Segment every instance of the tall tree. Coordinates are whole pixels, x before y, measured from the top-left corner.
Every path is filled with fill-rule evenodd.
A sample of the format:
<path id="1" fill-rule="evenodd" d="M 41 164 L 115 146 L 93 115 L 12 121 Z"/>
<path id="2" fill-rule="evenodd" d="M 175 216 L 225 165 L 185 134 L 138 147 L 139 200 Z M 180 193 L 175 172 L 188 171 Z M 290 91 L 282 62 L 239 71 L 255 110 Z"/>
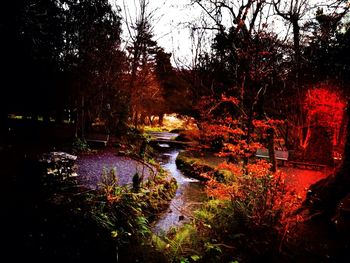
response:
<path id="1" fill-rule="evenodd" d="M 306 14 L 310 8 L 309 4 L 309 0 L 296 0 L 288 1 L 274 0 L 272 3 L 277 14 L 292 25 L 293 35 L 294 62 L 295 68 L 294 67 L 296 85 L 298 88 L 299 84 L 300 62 L 301 55 L 300 40 L 300 21 Z"/>
<path id="2" fill-rule="evenodd" d="M 240 118 L 241 130 L 247 130 L 241 135 L 246 140 L 247 146 L 253 143 L 252 136 L 254 133 L 253 119 L 258 118 L 265 118 L 265 114 L 264 99 L 270 97 L 267 94 L 281 93 L 282 85 L 277 85 L 282 77 L 285 73 L 284 60 L 282 53 L 282 44 L 276 35 L 269 32 L 266 24 L 267 18 L 264 9 L 267 5 L 265 1 L 250 0 L 237 3 L 230 1 L 195 1 L 205 12 L 214 23 L 214 27 L 217 31 L 214 40 L 212 48 L 214 52 L 211 57 L 206 55 L 205 62 L 210 62 L 205 65 L 213 74 L 214 79 L 209 79 L 209 83 L 212 87 L 213 94 L 216 99 L 220 99 L 222 93 L 228 96 L 233 96 L 239 98 L 240 108 L 246 114 Z M 223 24 L 224 20 L 222 18 L 224 14 L 229 16 L 232 25 L 226 28 Z M 244 159 L 244 163 L 247 164 L 249 155 Z M 276 106 L 276 102 L 271 100 L 272 105 Z"/>
<path id="3" fill-rule="evenodd" d="M 73 0 L 47 0 L 33 1 L 29 0 L 6 4 L 3 10 L 7 10 L 1 20 L 1 29 L 6 40 L 1 42 L 1 48 L 4 58 L 1 62 L 6 70 L 4 77 L 13 88 L 9 90 L 8 98 L 4 102 L 7 106 L 4 112 L 15 111 L 45 115 L 51 115 L 55 112 L 62 112 L 64 108 L 73 111 L 74 107 L 78 113 L 84 108 L 88 108 L 94 118 L 98 115 L 99 110 L 97 105 L 101 105 L 105 108 L 108 103 L 105 98 L 111 98 L 111 92 L 115 93 L 116 78 L 122 70 L 123 54 L 119 50 L 121 28 L 118 9 L 113 9 L 108 0 L 99 1 Z M 80 105 L 84 96 L 85 106 Z M 95 103 L 97 99 L 104 101 L 99 104 Z M 85 119 L 81 113 L 81 120 Z"/>
<path id="4" fill-rule="evenodd" d="M 127 25 L 128 27 L 131 42 L 127 48 L 129 57 L 130 65 L 129 79 L 130 105 L 133 122 L 136 127 L 140 122 L 144 122 L 146 115 L 149 115 L 150 109 L 146 110 L 143 103 L 144 101 L 162 97 L 162 92 L 157 79 L 154 73 L 155 61 L 156 53 L 158 48 L 157 43 L 153 38 L 154 36 L 152 31 L 153 13 L 148 10 L 149 6 L 149 0 L 139 0 L 137 5 L 139 9 L 136 20 L 132 23 Z"/>
<path id="5" fill-rule="evenodd" d="M 65 48 L 63 51 L 63 63 L 67 73 L 71 76 L 72 80 L 71 86 L 74 91 L 71 97 L 71 103 L 79 116 L 78 120 L 81 122 L 81 131 L 83 136 L 85 125 L 97 118 L 106 118 L 107 111 L 112 111 L 111 106 L 114 99 L 116 80 L 121 79 L 120 74 L 123 70 L 123 54 L 119 51 L 121 27 L 120 18 L 118 14 L 118 10 L 113 9 L 108 0 L 98 1 L 88 1 L 68 0 L 62 2 L 62 7 L 65 12 L 65 33 L 64 31 Z"/>
<path id="6" fill-rule="evenodd" d="M 338 10 L 332 10 L 327 12 L 322 8 L 317 8 L 315 20 L 308 23 L 308 26 L 313 34 L 310 37 L 304 52 L 305 62 L 304 69 L 309 78 L 318 81 L 332 81 L 343 80 L 347 78 L 346 68 L 347 68 L 346 64 L 342 60 L 347 57 L 345 50 L 349 45 L 347 44 L 346 37 L 347 32 L 346 25 L 341 22 L 344 17 L 348 12 L 348 9 Z"/>
<path id="7" fill-rule="evenodd" d="M 63 27 L 64 21 L 62 9 L 58 7 L 54 1 L 42 0 L 40 1 L 16 1 L 9 3 L 5 3 L 1 11 L 1 19 L 0 25 L 2 37 L 1 46 L 2 81 L 9 86 L 4 90 L 8 96 L 3 96 L 2 104 L 5 112 L 22 112 L 27 111 L 27 113 L 46 112 L 52 109 L 52 103 L 55 99 L 55 81 L 60 70 L 59 66 L 60 54 L 63 47 Z"/>
<path id="8" fill-rule="evenodd" d="M 262 23 L 261 17 L 260 15 L 266 4 L 265 1 L 257 0 L 249 0 L 241 2 L 238 7 L 231 1 L 222 0 L 218 1 L 199 1 L 195 0 L 193 2 L 201 7 L 206 15 L 213 23 L 213 27 L 209 27 L 209 29 L 217 30 L 216 39 L 216 43 L 217 50 L 224 48 L 226 53 L 231 54 L 231 63 L 223 62 L 225 64 L 229 65 L 229 71 L 235 80 L 235 86 L 239 91 L 240 100 L 243 106 L 245 99 L 247 82 L 249 78 L 249 59 L 245 58 L 253 41 L 254 35 L 258 33 L 259 27 Z M 224 15 L 228 15 L 231 25 L 230 27 L 225 27 L 223 17 Z M 222 61 L 224 53 L 223 51 L 219 51 L 218 56 Z M 240 71 L 236 70 L 239 66 Z"/>

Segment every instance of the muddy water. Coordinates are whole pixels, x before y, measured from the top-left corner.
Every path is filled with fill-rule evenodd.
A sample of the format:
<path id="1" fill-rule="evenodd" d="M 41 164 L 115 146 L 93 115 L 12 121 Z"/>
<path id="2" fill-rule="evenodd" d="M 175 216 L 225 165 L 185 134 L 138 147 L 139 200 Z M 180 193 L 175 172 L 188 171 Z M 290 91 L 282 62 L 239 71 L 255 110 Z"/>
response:
<path id="1" fill-rule="evenodd" d="M 175 178 L 178 184 L 178 188 L 175 196 L 172 200 L 169 207 L 159 218 L 155 223 L 153 227 L 153 232 L 160 234 L 166 232 L 173 227 L 177 227 L 191 220 L 194 210 L 196 210 L 205 199 L 204 186 L 202 183 L 197 180 L 185 176 L 176 166 L 175 160 L 180 151 L 179 149 L 173 149 L 162 143 L 159 155 L 159 162 L 164 169 L 168 171 L 169 175 Z"/>

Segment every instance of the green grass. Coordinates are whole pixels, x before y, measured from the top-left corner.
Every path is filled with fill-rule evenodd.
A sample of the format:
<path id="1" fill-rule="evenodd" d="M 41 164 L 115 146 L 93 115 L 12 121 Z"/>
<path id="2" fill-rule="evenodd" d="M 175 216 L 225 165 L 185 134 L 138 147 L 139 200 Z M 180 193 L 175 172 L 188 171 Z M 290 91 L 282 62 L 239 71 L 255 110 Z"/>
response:
<path id="1" fill-rule="evenodd" d="M 157 127 L 148 126 L 144 126 L 143 128 L 144 132 L 161 132 L 166 131 L 168 130 L 162 127 L 156 126 Z"/>
<path id="2" fill-rule="evenodd" d="M 191 165 L 194 165 L 207 166 L 213 169 L 217 168 L 216 167 L 216 165 L 202 158 L 198 157 L 190 156 L 184 152 L 180 152 L 177 158 L 182 160 L 182 161 Z"/>

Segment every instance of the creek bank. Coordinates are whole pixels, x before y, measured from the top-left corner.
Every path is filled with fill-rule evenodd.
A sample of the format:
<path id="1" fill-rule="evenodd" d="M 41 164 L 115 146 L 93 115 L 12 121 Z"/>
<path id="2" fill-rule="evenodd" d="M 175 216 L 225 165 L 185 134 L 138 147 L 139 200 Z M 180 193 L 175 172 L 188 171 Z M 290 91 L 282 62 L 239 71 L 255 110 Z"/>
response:
<path id="1" fill-rule="evenodd" d="M 177 181 L 178 188 L 177 188 L 175 196 L 171 201 L 169 207 L 164 212 L 160 214 L 158 218 L 154 223 L 151 230 L 156 234 L 166 233 L 173 228 L 182 226 L 184 224 L 189 222 L 193 218 L 193 214 L 207 198 L 204 189 L 204 184 L 199 180 L 191 177 L 191 175 L 184 174 L 179 168 L 176 162 L 178 155 L 181 155 L 182 149 L 181 145 L 166 143 L 169 141 L 174 141 L 178 135 L 177 133 L 173 133 L 165 132 L 161 133 L 157 132 L 151 132 L 150 135 L 157 140 L 162 139 L 165 143 L 158 143 L 156 149 L 157 160 L 170 177 Z"/>
<path id="2" fill-rule="evenodd" d="M 110 177 L 109 173 L 115 173 L 118 187 L 123 187 L 131 191 L 135 191 L 134 179 L 136 174 L 142 181 L 138 181 L 138 195 L 141 195 L 144 203 L 144 213 L 150 222 L 151 221 L 155 220 L 158 214 L 166 210 L 175 194 L 177 187 L 177 183 L 175 179 L 170 177 L 167 172 L 162 169 L 157 164 L 153 163 L 148 166 L 138 161 L 127 156 L 121 156 L 116 154 L 114 148 L 108 148 L 93 154 L 87 154 L 79 155 L 77 160 L 78 170 L 78 179 L 79 183 L 97 192 L 101 190 L 101 183 L 103 184 L 103 177 Z M 149 168 L 152 167 L 152 172 Z"/>
<path id="3" fill-rule="evenodd" d="M 143 236 L 149 234 L 148 223 L 154 221 L 160 213 L 169 207 L 169 203 L 175 195 L 177 184 L 176 180 L 168 177 L 167 172 L 147 173 L 138 193 L 132 189 L 132 178 L 137 170 L 142 171 L 142 165 L 126 157 L 116 156 L 114 149 L 110 148 L 94 153 L 76 156 L 56 152 L 40 155 L 39 159 L 27 160 L 23 169 L 25 180 L 21 188 L 15 188 L 18 192 L 12 193 L 20 200 L 11 211 L 19 224 L 20 234 L 16 235 L 16 242 L 13 246 L 14 250 L 22 249 L 29 259 L 41 259 L 46 262 L 58 257 L 62 261 L 88 262 L 92 260 L 101 260 L 105 262 L 116 262 L 116 247 L 119 248 L 118 257 L 125 260 L 120 262 L 128 262 L 130 254 L 137 252 L 134 262 L 142 262 L 141 244 L 137 243 Z M 118 184 L 114 184 L 112 178 L 113 167 L 117 167 L 117 176 L 120 180 Z M 103 174 L 109 179 L 103 182 Z M 11 229 L 16 229 L 11 223 Z"/>
<path id="4" fill-rule="evenodd" d="M 190 178 L 184 175 L 177 167 L 175 160 L 179 153 L 179 149 L 173 149 L 165 148 L 161 154 L 160 152 L 159 159 L 160 163 L 163 169 L 167 171 L 172 178 L 177 181 L 178 188 L 177 188 L 175 196 L 171 201 L 169 206 L 158 218 L 152 226 L 152 231 L 156 234 L 166 233 L 171 229 L 175 227 L 179 227 L 190 221 L 193 216 L 193 212 L 206 200 L 206 196 L 203 183 L 196 179 Z"/>
<path id="5" fill-rule="evenodd" d="M 205 177 L 202 175 L 205 174 L 209 172 L 213 172 L 216 168 L 204 162 L 201 162 L 199 159 L 191 157 L 185 152 L 180 152 L 176 159 L 176 164 L 179 170 L 180 170 L 189 177 L 197 179 L 201 181 L 206 181 L 209 179 Z"/>
<path id="6" fill-rule="evenodd" d="M 215 158 L 215 160 L 207 160 L 203 158 L 193 156 L 190 152 L 184 151 L 177 156 L 176 160 L 176 164 L 178 168 L 185 174 L 190 177 L 205 182 L 212 178 L 214 178 L 219 181 L 222 181 L 227 175 L 227 173 L 231 173 L 228 170 L 218 169 L 217 166 L 220 162 L 224 162 L 226 160 L 223 158 Z"/>

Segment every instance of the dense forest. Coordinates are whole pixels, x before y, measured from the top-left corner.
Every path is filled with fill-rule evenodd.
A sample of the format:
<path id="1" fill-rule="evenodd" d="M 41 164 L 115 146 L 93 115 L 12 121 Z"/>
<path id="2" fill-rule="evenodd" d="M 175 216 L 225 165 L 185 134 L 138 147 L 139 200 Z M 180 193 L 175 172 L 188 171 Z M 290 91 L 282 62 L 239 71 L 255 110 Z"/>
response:
<path id="1" fill-rule="evenodd" d="M 187 0 L 185 6 L 198 11 L 198 18 L 184 23 L 193 46 L 179 46 L 191 53 L 190 63 L 183 63 L 168 47 L 160 45 L 154 26 L 162 21 L 155 18 L 156 11 L 149 0 L 127 1 L 97 0 L 17 0 L 4 2 L 0 11 L 1 49 L 0 145 L 4 239 L 4 258 L 51 261 L 162 262 L 349 262 L 350 228 L 350 12 L 350 1 L 274 0 Z M 167 12 L 179 12 L 174 4 Z M 135 7 L 135 15 L 130 10 L 131 4 Z"/>

